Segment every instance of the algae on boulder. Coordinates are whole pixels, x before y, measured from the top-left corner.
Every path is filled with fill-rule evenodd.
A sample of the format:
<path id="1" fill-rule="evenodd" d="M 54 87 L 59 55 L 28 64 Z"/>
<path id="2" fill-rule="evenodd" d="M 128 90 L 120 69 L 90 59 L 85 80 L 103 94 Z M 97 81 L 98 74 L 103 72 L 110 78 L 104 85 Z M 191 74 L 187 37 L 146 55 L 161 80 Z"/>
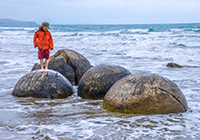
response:
<path id="1" fill-rule="evenodd" d="M 124 112 L 122 113 L 144 114 L 163 114 L 183 112 L 187 111 L 188 108 L 186 100 L 183 94 L 176 84 L 169 80 L 169 79 L 153 74 L 137 74 L 135 75 L 131 74 L 121 79 L 114 84 L 106 94 L 104 98 L 103 104 L 104 108 L 105 108 L 111 111 Z"/>
<path id="2" fill-rule="evenodd" d="M 21 78 L 20 79 L 15 86 L 12 92 L 12 95 L 20 97 L 27 97 L 42 98 L 57 99 L 66 98 L 69 96 L 73 94 L 73 88 L 71 84 L 68 79 L 58 72 L 51 70 L 48 71 L 48 73 L 41 73 L 40 70 L 35 70 L 25 75 Z"/>
<path id="3" fill-rule="evenodd" d="M 120 66 L 114 65 L 110 65 L 100 64 L 102 65 L 95 66 L 91 68 L 84 74 L 79 83 L 78 90 L 78 95 L 86 99 L 103 99 L 106 93 L 114 83 L 125 76 L 129 75 L 130 73 L 129 71 L 124 68 Z"/>

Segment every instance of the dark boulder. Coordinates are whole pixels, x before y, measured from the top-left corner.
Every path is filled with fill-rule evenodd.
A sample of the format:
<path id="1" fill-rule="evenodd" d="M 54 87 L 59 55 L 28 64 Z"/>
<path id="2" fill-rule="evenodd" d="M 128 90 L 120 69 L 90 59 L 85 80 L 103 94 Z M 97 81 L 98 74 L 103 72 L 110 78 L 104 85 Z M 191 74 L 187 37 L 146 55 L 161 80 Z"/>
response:
<path id="1" fill-rule="evenodd" d="M 71 95 L 73 94 L 73 88 L 71 84 L 68 79 L 58 72 L 51 70 L 48 71 L 48 73 L 44 72 L 45 73 L 41 73 L 40 70 L 35 70 L 25 75 L 21 78 L 20 79 L 15 86 L 12 92 L 12 95 L 20 97 L 27 97 L 42 98 L 57 99 L 66 98 Z"/>
<path id="2" fill-rule="evenodd" d="M 176 84 L 169 80 L 169 79 L 158 76 L 154 74 L 137 74 L 135 75 L 131 74 L 121 79 L 114 84 L 106 94 L 104 98 L 103 105 L 103 107 L 111 111 L 124 112 L 122 113 L 144 114 L 163 114 L 183 112 L 187 111 L 188 108 L 186 100 L 183 94 Z"/>
<path id="3" fill-rule="evenodd" d="M 49 64 L 49 69 L 51 69 L 59 72 L 64 76 L 73 84 L 75 84 L 75 73 L 71 66 L 67 63 L 65 58 L 64 57 L 60 55 L 61 56 L 54 57 L 56 56 L 52 56 L 50 59 Z"/>
<path id="4" fill-rule="evenodd" d="M 42 68 L 41 67 L 39 63 L 35 63 L 34 66 L 33 66 L 31 71 L 37 70 Z M 45 68 L 45 67 L 44 66 L 44 68 Z"/>
<path id="5" fill-rule="evenodd" d="M 73 69 L 75 73 L 75 83 L 77 86 L 79 82 L 84 73 L 90 68 L 92 67 L 89 61 L 82 55 L 75 51 L 68 49 L 63 49 L 65 50 L 60 50 L 55 53 L 54 57 L 57 57 L 61 55 L 62 56 L 66 59 L 67 64 L 69 64 Z"/>
<path id="6" fill-rule="evenodd" d="M 54 55 L 50 57 L 49 62 L 49 69 L 52 69 L 59 72 L 65 76 L 72 84 L 78 85 L 79 81 L 83 75 L 88 69 L 92 67 L 90 63 L 84 56 L 80 54 L 75 51 L 68 49 L 65 49 L 57 51 Z M 40 65 L 36 63 L 32 69 L 33 70 L 40 69 Z"/>
<path id="7" fill-rule="evenodd" d="M 170 62 L 172 63 L 168 63 L 167 66 L 168 67 L 180 68 L 184 67 L 178 64 L 174 63 Z"/>
<path id="8" fill-rule="evenodd" d="M 86 99 L 103 99 L 106 93 L 114 83 L 125 76 L 129 75 L 130 73 L 129 71 L 124 68 L 120 66 L 112 65 L 106 65 L 102 64 L 97 66 L 96 66 L 89 69 L 83 76 L 80 81 L 78 88 L 78 95 Z"/>
<path id="9" fill-rule="evenodd" d="M 72 84 L 75 84 L 75 73 L 71 66 L 68 64 L 67 63 L 64 57 L 60 55 L 60 56 L 55 57 L 55 56 L 50 57 L 48 68 L 49 69 L 53 69 L 51 70 L 57 71 L 67 78 Z M 42 68 L 41 67 L 39 63 L 35 63 L 35 64 L 32 69 L 32 71 Z M 44 67 L 45 69 L 45 65 L 44 63 Z"/>

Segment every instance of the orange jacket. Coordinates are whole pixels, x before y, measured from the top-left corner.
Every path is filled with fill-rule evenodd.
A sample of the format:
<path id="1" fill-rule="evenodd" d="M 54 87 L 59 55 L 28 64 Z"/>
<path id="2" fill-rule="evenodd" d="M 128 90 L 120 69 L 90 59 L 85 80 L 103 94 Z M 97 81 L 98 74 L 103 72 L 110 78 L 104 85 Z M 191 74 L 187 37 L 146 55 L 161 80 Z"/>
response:
<path id="1" fill-rule="evenodd" d="M 42 27 L 43 26 L 39 26 L 39 27 L 38 31 L 34 34 L 34 47 L 38 47 L 38 49 L 40 49 L 44 50 L 51 49 L 52 51 L 53 47 L 53 40 L 50 32 L 48 31 L 44 31 Z"/>

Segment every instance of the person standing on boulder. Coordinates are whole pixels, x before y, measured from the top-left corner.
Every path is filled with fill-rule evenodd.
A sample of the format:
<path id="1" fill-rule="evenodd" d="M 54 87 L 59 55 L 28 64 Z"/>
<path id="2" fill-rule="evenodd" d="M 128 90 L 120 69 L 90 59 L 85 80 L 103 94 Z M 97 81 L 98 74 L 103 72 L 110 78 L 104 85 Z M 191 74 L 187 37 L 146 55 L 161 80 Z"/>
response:
<path id="1" fill-rule="evenodd" d="M 38 30 L 34 35 L 34 46 L 35 48 L 38 47 L 38 59 L 40 59 L 41 71 L 42 73 L 44 68 L 43 63 L 43 59 L 45 59 L 45 72 L 48 72 L 48 65 L 49 61 L 50 51 L 53 50 L 53 39 L 51 33 L 47 30 L 51 28 L 49 28 L 49 23 L 47 22 L 43 22 L 41 27 L 40 25 Z"/>

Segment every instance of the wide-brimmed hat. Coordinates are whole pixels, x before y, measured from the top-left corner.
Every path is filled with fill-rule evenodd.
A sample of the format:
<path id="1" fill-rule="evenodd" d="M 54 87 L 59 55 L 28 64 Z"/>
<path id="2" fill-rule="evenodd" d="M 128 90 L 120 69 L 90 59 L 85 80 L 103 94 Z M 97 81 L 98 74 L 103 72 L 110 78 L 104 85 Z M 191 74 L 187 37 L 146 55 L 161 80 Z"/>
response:
<path id="1" fill-rule="evenodd" d="M 43 22 L 42 24 L 42 28 L 43 27 L 46 29 L 51 29 L 49 27 L 49 23 L 47 22 Z"/>

